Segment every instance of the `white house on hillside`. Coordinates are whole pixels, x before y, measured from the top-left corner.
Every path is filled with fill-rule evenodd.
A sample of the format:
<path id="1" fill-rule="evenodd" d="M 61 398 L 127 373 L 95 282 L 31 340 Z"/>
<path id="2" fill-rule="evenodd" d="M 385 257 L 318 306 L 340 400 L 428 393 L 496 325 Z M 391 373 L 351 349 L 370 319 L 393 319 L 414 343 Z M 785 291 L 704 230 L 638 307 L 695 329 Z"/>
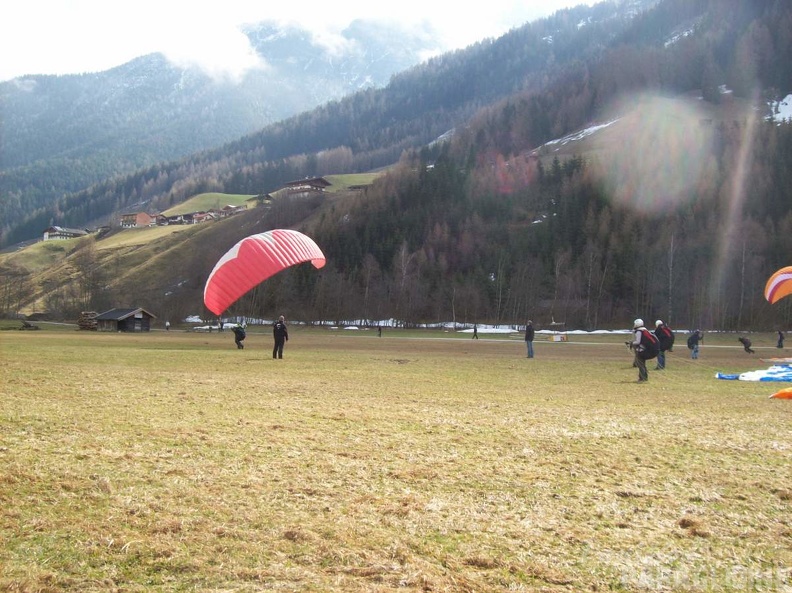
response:
<path id="1" fill-rule="evenodd" d="M 74 229 L 57 226 L 52 226 L 44 230 L 43 235 L 43 241 L 63 239 L 69 239 L 88 235 L 88 231 L 83 229 Z"/>

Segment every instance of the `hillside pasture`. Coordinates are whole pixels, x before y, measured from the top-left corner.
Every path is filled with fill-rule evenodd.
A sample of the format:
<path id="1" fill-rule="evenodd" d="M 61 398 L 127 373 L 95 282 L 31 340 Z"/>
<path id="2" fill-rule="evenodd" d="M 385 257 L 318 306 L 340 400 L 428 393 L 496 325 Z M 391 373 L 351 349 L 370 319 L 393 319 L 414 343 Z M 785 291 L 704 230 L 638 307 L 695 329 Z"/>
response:
<path id="1" fill-rule="evenodd" d="M 521 338 L 432 332 L 318 330 L 292 326 L 283 361 L 271 360 L 271 332 L 251 325 L 244 351 L 235 349 L 231 332 L 203 334 L 171 330 L 136 335 L 70 331 L 0 331 L 0 380 L 4 387 L 0 424 L 0 591 L 603 591 L 783 591 L 792 586 L 792 405 L 767 398 L 778 385 L 715 380 L 714 372 L 761 369 L 760 357 L 778 356 L 770 336 L 755 339 L 757 356 L 746 355 L 731 336 L 707 337 L 699 361 L 692 361 L 683 344 L 670 354 L 666 372 L 650 372 L 650 383 L 639 385 L 622 337 L 604 336 L 559 343 L 537 340 L 535 359 L 527 360 Z"/>
<path id="2" fill-rule="evenodd" d="M 163 212 L 163 216 L 174 216 L 196 212 L 205 212 L 211 209 L 221 209 L 227 205 L 238 206 L 249 206 L 249 200 L 255 196 L 251 195 L 231 194 L 213 192 L 209 192 L 196 195 L 181 203 Z"/>
<path id="3" fill-rule="evenodd" d="M 376 178 L 383 174 L 381 173 L 361 173 L 359 174 L 347 174 L 327 175 L 323 177 L 332 184 L 325 190 L 330 193 L 334 193 L 346 191 L 352 186 L 362 186 L 371 185 Z"/>
<path id="4" fill-rule="evenodd" d="M 0 254 L 0 264 L 11 264 L 20 268 L 33 271 L 44 269 L 56 265 L 81 245 L 84 238 L 39 241 L 21 249 Z"/>
<path id="5" fill-rule="evenodd" d="M 106 250 L 136 246 L 143 246 L 148 245 L 161 239 L 179 233 L 187 232 L 190 233 L 195 232 L 196 225 L 166 225 L 162 226 L 156 226 L 125 229 L 102 239 L 101 241 L 97 241 L 96 246 L 98 250 Z"/>

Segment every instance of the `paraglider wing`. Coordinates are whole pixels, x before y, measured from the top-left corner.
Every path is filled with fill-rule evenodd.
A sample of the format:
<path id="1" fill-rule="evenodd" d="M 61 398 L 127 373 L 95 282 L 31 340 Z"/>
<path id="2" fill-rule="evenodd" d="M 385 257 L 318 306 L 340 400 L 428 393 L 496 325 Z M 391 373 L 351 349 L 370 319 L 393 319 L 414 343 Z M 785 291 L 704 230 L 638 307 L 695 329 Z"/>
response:
<path id="1" fill-rule="evenodd" d="M 784 297 L 792 294 L 792 266 L 788 266 L 776 271 L 769 279 L 766 284 L 765 291 L 765 297 L 772 305 Z"/>
<path id="2" fill-rule="evenodd" d="M 787 388 L 779 391 L 771 395 L 770 398 L 783 399 L 788 399 L 792 400 L 792 388 Z"/>
<path id="3" fill-rule="evenodd" d="M 315 242 L 309 237 L 297 231 L 281 229 L 277 229 L 250 236 L 240 241 L 221 257 L 210 274 L 204 289 L 204 302 L 206 307 L 218 316 L 244 294 L 254 287 L 273 275 L 291 266 L 309 261 L 318 269 L 323 267 L 326 262 L 325 256 Z"/>

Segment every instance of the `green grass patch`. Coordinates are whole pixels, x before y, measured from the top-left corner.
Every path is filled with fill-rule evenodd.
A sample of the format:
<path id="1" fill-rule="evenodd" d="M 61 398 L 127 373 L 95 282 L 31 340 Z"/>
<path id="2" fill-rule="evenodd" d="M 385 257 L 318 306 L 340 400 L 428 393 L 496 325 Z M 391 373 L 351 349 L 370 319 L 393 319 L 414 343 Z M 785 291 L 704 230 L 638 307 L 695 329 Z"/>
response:
<path id="1" fill-rule="evenodd" d="M 250 195 L 230 194 L 211 192 L 196 195 L 181 203 L 161 213 L 166 216 L 175 216 L 181 214 L 185 214 L 213 209 L 221 209 L 228 205 L 236 206 L 249 205 L 249 200 L 255 196 Z"/>
<path id="2" fill-rule="evenodd" d="M 101 250 L 105 250 L 136 246 L 147 245 L 169 236 L 179 233 L 194 233 L 200 225 L 166 225 L 164 226 L 157 226 L 125 229 L 121 231 L 104 238 L 96 244 L 97 249 Z"/>
<path id="3" fill-rule="evenodd" d="M 31 271 L 37 271 L 57 264 L 78 247 L 82 238 L 60 240 L 40 241 L 17 251 L 0 254 L 0 262 L 9 264 Z"/>
<path id="4" fill-rule="evenodd" d="M 331 193 L 344 191 L 348 190 L 351 186 L 363 186 L 372 184 L 374 180 L 383 173 L 364 173 L 362 174 L 329 175 L 324 178 L 332 184 L 325 190 Z"/>
<path id="5" fill-rule="evenodd" d="M 170 330 L 134 335 L 71 331 L 0 332 L 0 380 L 4 387 L 0 425 L 0 591 L 135 591 L 509 591 L 784 590 L 791 585 L 792 405 L 767 398 L 777 385 L 714 380 L 715 370 L 734 372 L 763 367 L 727 336 L 706 339 L 699 361 L 691 361 L 685 348 L 669 355 L 667 371 L 650 373 L 650 383 L 638 386 L 629 354 L 617 338 L 536 343 L 536 359 L 526 360 L 523 342 L 509 339 L 443 339 L 445 332 L 347 332 L 292 326 L 283 361 L 271 359 L 271 332 L 251 326 L 244 351 L 235 349 L 231 332 L 204 334 Z M 760 357 L 778 355 L 758 339 Z"/>

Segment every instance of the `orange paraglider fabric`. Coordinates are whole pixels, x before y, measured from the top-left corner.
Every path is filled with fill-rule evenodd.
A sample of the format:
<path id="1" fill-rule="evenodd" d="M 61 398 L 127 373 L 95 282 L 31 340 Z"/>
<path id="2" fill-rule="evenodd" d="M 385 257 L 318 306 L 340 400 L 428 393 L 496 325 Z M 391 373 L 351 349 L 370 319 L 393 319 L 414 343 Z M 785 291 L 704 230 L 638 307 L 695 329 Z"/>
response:
<path id="1" fill-rule="evenodd" d="M 783 399 L 792 399 L 792 388 L 786 388 L 781 390 L 770 396 L 770 398 Z"/>
<path id="2" fill-rule="evenodd" d="M 297 231 L 281 229 L 277 229 L 250 236 L 240 241 L 221 257 L 210 274 L 204 289 L 204 305 L 218 316 L 244 294 L 254 287 L 273 275 L 291 266 L 310 261 L 317 270 L 325 265 L 326 259 L 321 250 L 311 238 Z"/>
<path id="3" fill-rule="evenodd" d="M 784 297 L 792 294 L 792 266 L 788 266 L 776 271 L 767 281 L 764 294 L 766 299 L 772 304 Z"/>

